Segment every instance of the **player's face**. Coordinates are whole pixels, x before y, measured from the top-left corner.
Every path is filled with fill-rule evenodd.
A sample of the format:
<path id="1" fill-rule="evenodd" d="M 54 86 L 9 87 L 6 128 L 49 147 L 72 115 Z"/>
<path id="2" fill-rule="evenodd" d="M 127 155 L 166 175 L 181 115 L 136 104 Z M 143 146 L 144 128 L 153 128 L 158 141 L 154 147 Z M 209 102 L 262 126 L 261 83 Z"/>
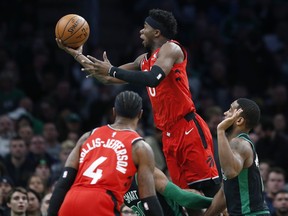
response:
<path id="1" fill-rule="evenodd" d="M 155 29 L 154 29 L 149 25 L 146 23 L 144 23 L 144 27 L 140 30 L 140 37 L 143 41 L 142 43 L 143 45 L 146 49 L 150 49 L 152 46 L 154 37 Z"/>
<path id="2" fill-rule="evenodd" d="M 238 103 L 236 102 L 238 101 L 234 101 L 231 105 L 229 111 L 228 109 L 225 113 L 224 111 L 224 118 L 227 118 L 232 116 L 235 110 L 237 110 L 239 107 Z M 228 134 L 231 133 L 232 129 L 233 131 L 234 126 L 233 125 L 235 124 L 232 124 L 228 129 L 227 127 L 226 131 Z"/>

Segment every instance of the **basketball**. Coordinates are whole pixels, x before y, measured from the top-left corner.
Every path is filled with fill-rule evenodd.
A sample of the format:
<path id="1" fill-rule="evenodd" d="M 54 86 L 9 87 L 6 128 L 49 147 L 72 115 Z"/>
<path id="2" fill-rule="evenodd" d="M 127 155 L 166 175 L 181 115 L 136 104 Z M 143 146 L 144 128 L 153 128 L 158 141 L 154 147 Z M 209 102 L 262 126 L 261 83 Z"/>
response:
<path id="1" fill-rule="evenodd" d="M 84 44 L 87 40 L 89 36 L 90 32 L 89 24 L 87 22 L 84 18 L 76 14 L 68 14 L 59 19 L 57 23 L 55 28 L 55 32 L 56 38 L 61 39 L 62 43 L 66 46 L 70 47 L 71 48 L 77 48 Z"/>

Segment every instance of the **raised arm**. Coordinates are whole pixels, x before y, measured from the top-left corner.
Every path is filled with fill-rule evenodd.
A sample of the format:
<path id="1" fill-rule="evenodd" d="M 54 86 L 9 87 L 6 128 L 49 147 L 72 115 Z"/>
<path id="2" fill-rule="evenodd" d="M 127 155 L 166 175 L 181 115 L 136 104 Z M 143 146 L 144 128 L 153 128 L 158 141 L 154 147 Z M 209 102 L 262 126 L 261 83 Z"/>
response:
<path id="1" fill-rule="evenodd" d="M 233 138 L 233 139 L 229 141 L 226 135 L 226 131 L 236 120 L 239 116 L 243 109 L 238 109 L 233 112 L 232 116 L 225 118 L 217 127 L 217 133 L 218 147 L 219 157 L 221 168 L 226 178 L 230 179 L 236 177 L 240 173 L 243 168 L 248 166 L 252 164 L 251 158 L 253 158 L 253 153 L 251 148 L 248 142 L 242 139 L 237 138 Z"/>
<path id="2" fill-rule="evenodd" d="M 133 145 L 133 159 L 135 164 L 138 168 L 137 175 L 138 186 L 139 196 L 141 200 L 145 214 L 145 215 L 150 216 L 159 216 L 163 215 L 163 212 L 157 197 L 155 189 L 155 184 L 153 176 L 155 166 L 154 155 L 150 145 L 143 141 L 139 141 Z"/>

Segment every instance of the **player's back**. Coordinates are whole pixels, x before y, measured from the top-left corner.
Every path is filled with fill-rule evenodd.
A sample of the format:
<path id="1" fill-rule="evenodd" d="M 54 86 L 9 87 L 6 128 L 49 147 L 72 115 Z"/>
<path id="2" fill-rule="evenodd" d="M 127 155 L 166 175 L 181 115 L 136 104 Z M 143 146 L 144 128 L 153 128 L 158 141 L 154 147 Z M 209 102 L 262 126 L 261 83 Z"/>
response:
<path id="1" fill-rule="evenodd" d="M 137 141 L 143 139 L 135 131 L 126 129 L 127 130 L 117 130 L 108 125 L 94 129 L 91 134 L 83 144 L 80 149 L 79 165 L 76 178 L 72 186 L 68 192 L 62 205 L 60 211 L 60 215 L 93 215 L 97 212 L 101 212 L 101 215 L 113 215 L 123 202 L 123 195 L 129 188 L 133 179 L 133 177 L 137 170 L 134 164 L 132 156 L 132 145 Z M 82 206 L 81 212 L 77 213 L 77 209 L 80 205 L 84 205 L 85 207 Z"/>

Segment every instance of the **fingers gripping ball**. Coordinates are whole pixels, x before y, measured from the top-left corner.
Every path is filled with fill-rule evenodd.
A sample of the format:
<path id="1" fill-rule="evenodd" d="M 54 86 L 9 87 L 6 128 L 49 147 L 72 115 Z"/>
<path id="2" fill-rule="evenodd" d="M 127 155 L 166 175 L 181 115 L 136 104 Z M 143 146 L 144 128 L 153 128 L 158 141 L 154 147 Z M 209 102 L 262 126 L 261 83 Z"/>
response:
<path id="1" fill-rule="evenodd" d="M 87 22 L 84 18 L 76 14 L 68 14 L 59 19 L 57 23 L 55 28 L 55 32 L 56 38 L 61 39 L 62 43 L 67 46 L 71 48 L 77 48 L 84 44 L 87 40 L 89 36 L 90 32 L 89 24 Z"/>

